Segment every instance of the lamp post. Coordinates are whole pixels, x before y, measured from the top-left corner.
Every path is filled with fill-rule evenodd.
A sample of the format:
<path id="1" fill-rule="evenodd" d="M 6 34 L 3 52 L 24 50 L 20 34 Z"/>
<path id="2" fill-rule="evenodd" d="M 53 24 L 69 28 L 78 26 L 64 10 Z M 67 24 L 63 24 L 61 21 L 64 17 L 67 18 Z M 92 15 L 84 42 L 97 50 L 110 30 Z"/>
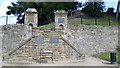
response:
<path id="1" fill-rule="evenodd" d="M 8 15 L 11 15 L 11 13 L 12 12 L 8 11 L 6 13 L 6 24 L 8 24 Z"/>
<path id="2" fill-rule="evenodd" d="M 6 26 L 8 23 L 8 15 L 6 15 Z"/>

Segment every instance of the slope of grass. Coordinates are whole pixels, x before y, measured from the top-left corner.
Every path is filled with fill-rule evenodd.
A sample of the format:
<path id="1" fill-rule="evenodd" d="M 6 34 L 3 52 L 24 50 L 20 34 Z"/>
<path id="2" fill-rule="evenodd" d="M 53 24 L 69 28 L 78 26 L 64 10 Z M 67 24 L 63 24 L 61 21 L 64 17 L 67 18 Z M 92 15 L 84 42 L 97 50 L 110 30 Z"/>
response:
<path id="1" fill-rule="evenodd" d="M 108 26 L 109 24 L 109 16 L 110 18 L 110 26 L 117 25 L 118 25 L 116 21 L 116 20 L 115 16 L 111 15 L 112 16 L 106 15 L 102 16 L 104 17 L 98 18 L 96 19 L 97 23 L 97 25 Z M 86 17 L 82 19 L 82 24 L 86 24 L 95 25 L 95 18 L 90 17 Z M 81 19 L 79 18 L 80 19 L 72 20 L 68 20 L 68 25 L 81 25 Z M 54 24 L 56 24 L 54 22 L 52 23 L 38 27 L 41 29 L 50 28 L 54 28 Z"/>
<path id="2" fill-rule="evenodd" d="M 54 24 L 56 24 L 54 22 L 46 25 L 44 25 L 39 27 L 39 29 L 51 28 L 54 28 Z"/>
<path id="3" fill-rule="evenodd" d="M 110 52 L 106 52 L 106 53 L 95 54 L 92 56 L 96 57 L 106 60 L 110 61 Z M 118 63 L 120 63 L 120 51 L 116 51 L 116 58 Z"/>
<path id="4" fill-rule="evenodd" d="M 96 18 L 96 23 L 97 23 L 97 25 L 109 25 L 109 21 L 110 21 L 110 25 L 119 25 L 117 24 L 115 16 L 112 15 L 110 16 L 110 15 L 104 15 L 103 17 L 100 18 Z M 82 24 L 91 24 L 91 25 L 95 25 L 95 18 L 92 18 L 92 17 L 86 17 L 86 18 L 82 18 Z M 81 19 L 72 20 L 68 21 L 68 23 L 69 25 L 80 25 L 81 24 Z M 109 20 L 110 19 L 110 20 Z"/>

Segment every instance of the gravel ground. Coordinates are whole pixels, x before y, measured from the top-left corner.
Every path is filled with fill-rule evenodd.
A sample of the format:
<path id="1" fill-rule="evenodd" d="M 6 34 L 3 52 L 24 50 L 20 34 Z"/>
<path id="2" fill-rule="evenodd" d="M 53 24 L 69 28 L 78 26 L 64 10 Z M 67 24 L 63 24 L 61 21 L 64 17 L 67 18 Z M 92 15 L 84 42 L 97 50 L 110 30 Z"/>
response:
<path id="1" fill-rule="evenodd" d="M 56 62 L 52 63 L 48 63 L 50 64 L 45 63 L 41 64 L 37 63 L 27 64 L 21 64 L 9 63 L 3 62 L 3 66 L 118 66 L 118 64 L 110 64 L 110 62 L 100 59 L 94 57 L 88 56 L 87 55 L 85 59 L 78 62 L 58 62 L 54 63 Z"/>

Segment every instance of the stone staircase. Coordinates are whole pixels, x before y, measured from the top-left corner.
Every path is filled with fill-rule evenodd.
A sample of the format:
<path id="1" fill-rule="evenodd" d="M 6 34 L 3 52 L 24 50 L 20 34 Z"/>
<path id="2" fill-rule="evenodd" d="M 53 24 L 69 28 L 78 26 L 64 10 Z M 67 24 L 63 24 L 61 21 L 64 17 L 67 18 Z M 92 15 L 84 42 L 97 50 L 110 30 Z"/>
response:
<path id="1" fill-rule="evenodd" d="M 52 57 L 53 58 L 51 59 L 47 58 L 43 60 L 47 61 L 47 63 L 52 63 L 52 59 L 53 59 L 53 63 L 54 62 L 71 62 L 78 61 L 79 58 L 77 58 L 78 56 L 76 52 L 74 52 L 74 50 L 67 44 L 61 39 L 59 39 L 59 43 L 49 43 L 49 39 L 50 41 L 49 37 L 51 36 L 60 37 L 60 33 L 56 32 L 43 32 L 45 31 L 37 33 L 33 32 L 35 33 L 32 35 L 37 36 L 43 36 L 44 38 L 44 43 L 41 44 L 37 44 L 36 42 L 36 38 L 34 37 L 24 45 L 20 48 L 14 52 L 7 58 L 3 61 L 8 62 L 23 63 L 40 63 L 41 61 L 40 56 L 41 58 L 40 50 L 53 51 Z M 50 55 L 48 54 L 43 55 L 46 57 L 50 57 Z"/>

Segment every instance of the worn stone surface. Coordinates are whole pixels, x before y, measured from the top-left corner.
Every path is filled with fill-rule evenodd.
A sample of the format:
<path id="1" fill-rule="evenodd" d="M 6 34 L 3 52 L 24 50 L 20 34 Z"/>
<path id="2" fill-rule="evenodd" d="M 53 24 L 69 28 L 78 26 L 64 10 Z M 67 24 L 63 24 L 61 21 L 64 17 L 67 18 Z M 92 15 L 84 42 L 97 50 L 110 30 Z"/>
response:
<path id="1" fill-rule="evenodd" d="M 75 25 L 71 26 L 69 25 L 67 29 L 68 29 L 67 34 L 64 34 L 63 37 L 67 39 L 67 41 L 68 39 L 70 43 L 74 45 L 73 46 L 77 48 L 80 52 L 84 54 L 90 54 L 88 55 L 93 54 L 109 51 L 113 51 L 115 50 L 117 45 L 118 45 L 118 26 L 97 26 L 89 25 L 91 26 L 85 25 L 79 25 L 81 26 Z"/>
<path id="2" fill-rule="evenodd" d="M 117 26 L 95 26 L 89 25 L 91 26 L 86 25 L 74 26 L 69 26 L 68 24 L 67 30 L 63 31 L 62 32 L 58 30 L 59 31 L 44 30 L 34 29 L 32 30 L 32 34 L 34 36 L 32 39 L 19 49 L 10 56 L 7 56 L 9 57 L 5 59 L 5 61 L 20 62 L 18 61 L 25 62 L 40 62 L 40 50 L 52 50 L 53 52 L 53 60 L 56 61 L 71 61 L 69 62 L 77 61 L 77 59 L 81 59 L 78 56 L 78 54 L 62 40 L 60 39 L 59 42 L 60 43 L 50 43 L 50 37 L 59 37 L 59 39 L 62 36 L 64 38 L 71 44 L 81 53 L 84 55 L 89 55 L 103 52 L 110 51 L 114 51 L 116 47 L 118 44 L 118 30 Z M 2 26 L 3 39 L 2 40 L 3 44 L 2 42 L 3 53 L 6 54 L 10 51 L 15 49 L 17 47 L 25 40 L 31 36 L 29 35 L 31 35 L 29 30 L 27 30 L 27 26 L 23 25 L 9 25 L 7 26 Z M 40 44 L 36 43 L 36 38 L 35 37 L 40 37 L 44 37 L 44 43 Z M 51 62 L 50 58 L 49 60 L 48 58 L 48 62 Z M 48 56 L 50 55 L 45 55 Z"/>
<path id="3" fill-rule="evenodd" d="M 0 26 L 0 68 L 2 67 L 2 45 L 3 33 L 1 29 L 3 28 Z"/>
<path id="4" fill-rule="evenodd" d="M 61 29 L 65 30 L 67 26 L 67 15 L 68 13 L 67 12 L 63 13 L 57 12 L 56 10 L 55 15 L 55 29 Z M 59 11 L 59 10 L 58 9 L 58 11 Z"/>
<path id="5" fill-rule="evenodd" d="M 30 26 L 37 27 L 38 21 L 38 17 L 37 10 L 34 8 L 29 8 L 26 10 L 25 17 L 25 24 L 32 25 Z"/>
<path id="6" fill-rule="evenodd" d="M 50 37 L 60 37 L 60 33 L 59 31 L 57 32 L 58 31 L 54 32 L 53 31 L 47 32 L 43 31 L 39 32 L 38 30 L 34 30 L 33 33 L 34 36 L 43 37 L 44 37 L 44 42 L 46 43 L 37 43 L 36 42 L 35 43 L 36 39 L 35 37 L 31 39 L 28 43 L 23 46 L 18 50 L 15 52 L 10 56 L 6 59 L 4 60 L 7 61 L 15 62 L 16 60 L 16 62 L 20 61 L 22 62 L 23 60 L 29 62 L 34 62 L 32 63 L 40 62 L 40 57 L 41 53 L 40 55 L 40 50 L 49 50 L 53 51 L 53 56 L 52 54 L 53 60 L 54 62 L 59 61 L 71 61 L 75 60 L 74 61 L 78 59 L 75 57 L 78 57 L 73 55 L 77 53 L 73 51 L 72 48 L 69 47 L 65 42 L 60 39 L 59 38 L 59 43 L 50 43 Z M 44 59 L 47 60 L 48 64 L 50 62 L 51 64 L 51 59 Z M 50 56 L 49 54 L 45 54 L 44 57 L 50 57 Z M 41 57 L 43 57 L 42 55 Z"/>
<path id="7" fill-rule="evenodd" d="M 2 40 L 2 49 L 3 55 L 7 55 L 8 54 L 15 49 L 20 46 L 21 42 L 22 43 L 29 38 L 31 34 L 30 33 L 28 30 L 28 26 L 26 25 L 15 24 L 13 25 L 7 25 L 1 26 L 2 33 L 0 33 L 0 34 L 4 34 L 1 36 L 3 37 Z"/>

